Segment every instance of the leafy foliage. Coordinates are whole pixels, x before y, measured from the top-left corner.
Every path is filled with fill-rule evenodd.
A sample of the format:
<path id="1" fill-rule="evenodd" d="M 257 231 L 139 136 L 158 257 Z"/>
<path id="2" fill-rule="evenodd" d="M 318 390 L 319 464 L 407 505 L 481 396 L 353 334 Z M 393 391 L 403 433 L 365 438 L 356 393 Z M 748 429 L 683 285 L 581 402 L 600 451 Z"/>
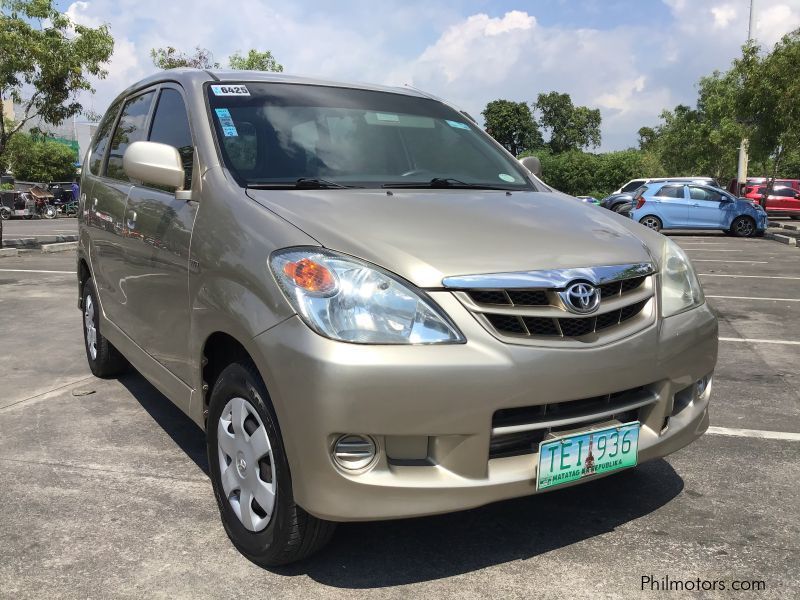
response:
<path id="1" fill-rule="evenodd" d="M 557 154 L 548 151 L 530 152 L 524 155 L 535 154 L 541 160 L 543 180 L 557 189 L 572 195 L 590 195 L 600 198 L 606 196 L 623 183 L 645 173 L 649 176 L 661 176 L 665 174 L 657 158 L 653 153 L 639 150 L 629 150 L 596 154 L 575 150 Z"/>
<path id="2" fill-rule="evenodd" d="M 539 122 L 541 127 L 549 133 L 548 146 L 553 153 L 565 152 L 599 146 L 601 141 L 601 115 L 599 109 L 591 109 L 587 107 L 574 105 L 569 94 L 552 91 L 546 94 L 539 94 L 534 107 L 540 114 Z"/>
<path id="3" fill-rule="evenodd" d="M 63 144 L 23 133 L 17 133 L 10 141 L 3 154 L 3 163 L 8 163 L 17 180 L 42 182 L 71 180 L 75 175 L 75 163 L 78 157 L 73 149 Z"/>
<path id="4" fill-rule="evenodd" d="M 229 68 L 236 70 L 249 70 L 260 71 L 283 72 L 283 66 L 278 63 L 270 51 L 261 52 L 251 48 L 246 56 L 242 56 L 238 51 L 229 57 Z"/>
<path id="5" fill-rule="evenodd" d="M 149 52 L 154 65 L 158 68 L 164 70 L 185 67 L 202 69 L 219 68 L 219 63 L 213 60 L 213 56 L 210 50 L 197 46 L 192 54 L 188 54 L 178 50 L 170 45 L 164 48 L 154 48 Z"/>
<path id="6" fill-rule="evenodd" d="M 72 22 L 67 15 L 58 11 L 53 0 L 0 0 L 0 115 L 4 99 L 9 99 L 22 106 L 22 115 L 11 125 L 0 118 L 0 154 L 15 135 L 31 120 L 37 118 L 47 124 L 56 125 L 81 112 L 82 106 L 76 99 L 76 93 L 83 91 L 93 91 L 89 77 L 104 78 L 107 74 L 105 67 L 113 52 L 114 41 L 105 24 L 94 28 Z"/>
<path id="7" fill-rule="evenodd" d="M 482 113 L 484 118 L 487 132 L 510 152 L 515 155 L 543 146 L 543 140 L 537 124 L 527 103 L 500 99 L 489 102 Z"/>

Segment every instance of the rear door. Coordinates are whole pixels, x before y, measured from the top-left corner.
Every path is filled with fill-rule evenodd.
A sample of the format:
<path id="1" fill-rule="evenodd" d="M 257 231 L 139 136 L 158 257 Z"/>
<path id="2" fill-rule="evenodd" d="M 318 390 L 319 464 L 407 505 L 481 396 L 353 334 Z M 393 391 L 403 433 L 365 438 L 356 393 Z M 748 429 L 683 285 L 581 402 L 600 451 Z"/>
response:
<path id="1" fill-rule="evenodd" d="M 126 285 L 132 275 L 127 269 L 123 245 L 127 198 L 132 185 L 122 168 L 122 156 L 129 144 L 145 138 L 147 120 L 155 92 L 150 91 L 136 95 L 126 101 L 110 139 L 107 158 L 98 165 L 99 175 L 95 180 L 87 197 L 85 209 L 88 214 L 87 222 L 93 227 L 92 264 L 102 308 L 106 316 L 124 331 L 129 332 L 129 321 L 126 317 Z"/>
<path id="2" fill-rule="evenodd" d="M 130 336 L 138 345 L 175 375 L 188 384 L 190 380 L 188 361 L 189 312 L 188 277 L 190 239 L 198 203 L 176 198 L 175 189 L 158 188 L 146 183 L 136 182 L 129 195 L 127 208 L 125 254 L 126 270 L 132 274 L 126 285 L 127 317 L 133 325 Z M 186 175 L 183 189 L 192 189 L 195 148 L 182 90 L 177 85 L 165 84 L 160 87 L 149 129 L 148 140 L 169 145 L 178 149 Z"/>
<path id="3" fill-rule="evenodd" d="M 730 204 L 726 195 L 712 188 L 694 185 L 689 185 L 689 219 L 692 228 L 711 229 L 727 229 L 727 213 L 724 209 Z"/>
<path id="4" fill-rule="evenodd" d="M 678 228 L 687 227 L 688 223 L 688 207 L 685 195 L 685 185 L 681 184 L 665 184 L 652 196 L 652 201 L 658 206 L 657 210 L 665 228 Z"/>

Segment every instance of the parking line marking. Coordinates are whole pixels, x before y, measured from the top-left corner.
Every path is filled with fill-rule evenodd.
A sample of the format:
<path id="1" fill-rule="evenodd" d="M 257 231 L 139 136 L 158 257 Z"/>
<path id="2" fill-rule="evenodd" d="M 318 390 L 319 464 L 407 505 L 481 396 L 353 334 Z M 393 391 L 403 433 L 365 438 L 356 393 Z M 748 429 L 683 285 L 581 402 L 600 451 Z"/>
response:
<path id="1" fill-rule="evenodd" d="M 721 274 L 711 273 L 700 273 L 699 276 L 716 277 L 746 278 L 760 278 L 771 279 L 794 280 L 800 280 L 800 277 L 784 276 L 770 276 L 748 275 Z"/>
<path id="2" fill-rule="evenodd" d="M 709 426 L 706 433 L 727 436 L 756 438 L 789 441 L 800 441 L 800 433 L 783 432 L 763 430 L 758 430 Z"/>
<path id="3" fill-rule="evenodd" d="M 714 259 L 690 259 L 694 262 L 712 262 L 733 263 L 756 264 L 768 264 L 770 261 L 752 261 L 736 260 Z"/>
<path id="4" fill-rule="evenodd" d="M 694 248 L 682 247 L 682 249 L 687 250 L 701 250 L 707 252 L 741 252 L 744 250 L 738 249 L 712 249 L 698 248 Z"/>
<path id="5" fill-rule="evenodd" d="M 39 273 L 62 274 L 76 274 L 76 271 L 70 271 L 48 270 L 20 269 L 0 269 L 0 272 L 16 272 Z"/>
<path id="6" fill-rule="evenodd" d="M 800 345 L 800 341 L 788 340 L 773 340 L 753 338 L 740 338 L 718 337 L 719 341 L 735 342 L 758 343 L 772 344 L 783 345 Z"/>
<path id="7" fill-rule="evenodd" d="M 705 298 L 726 299 L 753 300 L 775 301 L 794 302 L 800 302 L 800 298 L 783 298 L 761 297 L 748 297 L 736 296 L 714 295 L 706 295 Z"/>

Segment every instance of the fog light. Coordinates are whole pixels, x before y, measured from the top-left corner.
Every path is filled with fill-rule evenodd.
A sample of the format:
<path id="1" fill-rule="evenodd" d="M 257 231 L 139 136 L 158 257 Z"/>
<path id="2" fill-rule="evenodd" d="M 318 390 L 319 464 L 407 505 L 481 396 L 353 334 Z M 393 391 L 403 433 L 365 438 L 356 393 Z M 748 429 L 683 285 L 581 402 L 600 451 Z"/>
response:
<path id="1" fill-rule="evenodd" d="M 696 396 L 701 397 L 706 390 L 711 380 L 711 376 L 706 376 L 696 381 Z"/>
<path id="2" fill-rule="evenodd" d="M 376 455 L 376 445 L 373 439 L 368 436 L 353 434 L 347 434 L 339 437 L 336 441 L 333 448 L 333 460 L 341 467 L 348 470 L 358 470 L 367 466 L 372 462 Z"/>

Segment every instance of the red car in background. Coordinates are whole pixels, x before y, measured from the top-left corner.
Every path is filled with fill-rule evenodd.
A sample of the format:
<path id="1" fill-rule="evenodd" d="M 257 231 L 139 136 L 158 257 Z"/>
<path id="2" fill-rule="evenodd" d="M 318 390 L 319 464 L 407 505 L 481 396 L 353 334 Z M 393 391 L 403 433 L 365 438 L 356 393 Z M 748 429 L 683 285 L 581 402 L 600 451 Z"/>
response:
<path id="1" fill-rule="evenodd" d="M 776 180 L 776 185 L 773 189 L 770 195 L 766 197 L 766 204 L 765 208 L 768 215 L 773 216 L 788 216 L 794 219 L 800 219 L 800 190 L 794 187 L 784 186 L 778 186 L 777 182 L 783 180 Z M 748 184 L 745 188 L 745 193 L 743 197 L 749 199 L 755 204 L 760 204 L 765 194 L 767 189 L 766 185 L 752 185 Z"/>
<path id="2" fill-rule="evenodd" d="M 744 197 L 753 190 L 750 189 L 760 186 L 766 186 L 768 182 L 766 177 L 748 177 L 745 184 L 741 187 L 741 194 L 739 193 L 740 189 L 739 183 L 735 178 L 730 180 L 727 190 L 731 193 L 740 197 Z M 800 179 L 775 178 L 774 187 L 790 187 L 800 192 Z"/>

